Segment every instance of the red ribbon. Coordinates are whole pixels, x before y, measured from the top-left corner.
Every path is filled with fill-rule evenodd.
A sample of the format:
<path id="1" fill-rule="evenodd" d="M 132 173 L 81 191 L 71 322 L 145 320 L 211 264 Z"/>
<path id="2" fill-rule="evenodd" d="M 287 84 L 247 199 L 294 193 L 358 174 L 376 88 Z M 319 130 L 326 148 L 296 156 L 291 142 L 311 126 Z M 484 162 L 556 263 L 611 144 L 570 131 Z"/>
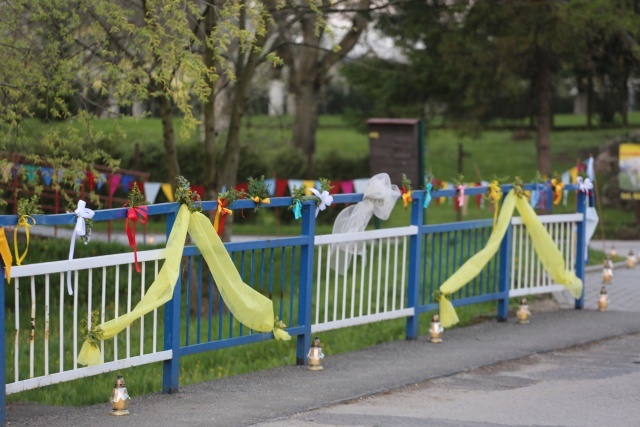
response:
<path id="1" fill-rule="evenodd" d="M 140 273 L 141 271 L 137 258 L 137 249 L 135 231 L 136 233 L 136 226 L 138 219 L 142 224 L 146 224 L 148 217 L 148 207 L 144 205 L 142 206 L 134 207 L 127 209 L 126 230 L 127 236 L 129 241 L 129 245 L 133 248 L 134 254 L 135 267 L 137 272 Z M 134 225 L 130 226 L 130 221 Z"/>

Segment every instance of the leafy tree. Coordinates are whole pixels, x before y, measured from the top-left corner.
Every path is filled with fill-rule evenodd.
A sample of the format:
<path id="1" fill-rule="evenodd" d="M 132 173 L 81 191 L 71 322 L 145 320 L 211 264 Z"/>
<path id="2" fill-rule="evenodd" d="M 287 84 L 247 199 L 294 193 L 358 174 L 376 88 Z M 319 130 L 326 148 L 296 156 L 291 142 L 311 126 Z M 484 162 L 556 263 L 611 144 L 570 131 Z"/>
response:
<path id="1" fill-rule="evenodd" d="M 314 177 L 315 136 L 318 118 L 318 109 L 320 102 L 320 90 L 329 82 L 331 69 L 352 50 L 367 26 L 372 6 L 372 0 L 356 0 L 358 1 L 324 2 L 312 2 L 297 5 L 287 20 L 299 25 L 280 25 L 281 46 L 278 52 L 289 70 L 289 89 L 295 100 L 295 106 L 293 136 L 293 146 L 299 149 L 307 155 L 307 174 L 310 179 Z M 343 36 L 331 49 L 327 47 L 326 35 L 328 27 L 327 23 L 333 17 L 348 21 L 349 23 Z"/>

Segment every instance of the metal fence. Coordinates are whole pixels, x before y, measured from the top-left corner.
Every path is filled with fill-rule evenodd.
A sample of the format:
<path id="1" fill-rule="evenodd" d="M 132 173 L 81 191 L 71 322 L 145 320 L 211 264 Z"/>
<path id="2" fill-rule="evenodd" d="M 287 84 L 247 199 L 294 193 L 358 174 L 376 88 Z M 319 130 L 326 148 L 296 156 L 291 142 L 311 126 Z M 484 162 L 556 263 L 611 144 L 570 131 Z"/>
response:
<path id="1" fill-rule="evenodd" d="M 80 320 L 84 319 L 90 324 L 92 311 L 98 309 L 101 322 L 130 311 L 143 296 L 156 277 L 164 257 L 164 249 L 138 252 L 142 273 L 133 271 L 133 253 L 127 253 L 14 267 L 10 284 L 0 277 L 0 360 L 6 360 L 1 374 L 0 407 L 4 412 L 5 395 L 83 377 L 154 362 L 164 362 L 163 392 L 177 390 L 180 358 L 186 355 L 273 339 L 272 333 L 255 332 L 236 321 L 226 308 L 211 274 L 195 246 L 185 246 L 181 273 L 171 302 L 147 315 L 102 345 L 105 364 L 83 368 L 77 364 L 77 354 L 83 339 L 79 333 Z M 315 205 L 311 200 L 304 203 L 300 232 L 298 236 L 229 243 L 226 247 L 244 282 L 273 300 L 275 313 L 288 326 L 287 330 L 296 340 L 296 359 L 298 364 L 304 364 L 312 333 L 397 318 L 406 318 L 406 339 L 417 338 L 419 314 L 438 309 L 434 294 L 440 284 L 486 244 L 492 229 L 491 219 L 425 226 L 424 191 L 413 192 L 410 225 L 339 235 L 315 235 Z M 519 218 L 514 217 L 499 252 L 472 282 L 452 296 L 453 305 L 465 305 L 488 301 L 498 301 L 498 319 L 507 320 L 508 297 L 554 291 L 561 288 L 551 283 L 542 270 Z M 543 216 L 542 220 L 567 261 L 568 267 L 584 278 L 584 257 L 576 257 L 577 248 L 584 247 L 584 194 L 578 193 L 578 214 Z M 167 236 L 180 206 L 172 203 L 149 206 L 149 215 L 166 215 Z M 75 223 L 75 214 L 35 216 L 38 224 L 55 226 Z M 126 208 L 97 211 L 93 221 L 125 219 Z M 334 196 L 335 206 L 362 201 L 363 194 L 343 194 Z M 289 207 L 292 198 L 275 198 L 261 209 Z M 233 205 L 234 210 L 254 208 L 254 202 L 242 199 Z M 456 190 L 433 191 L 433 197 L 455 197 Z M 17 216 L 0 216 L 0 225 L 15 225 Z M 486 187 L 467 189 L 469 196 L 486 193 Z M 72 277 L 73 296 L 67 295 L 66 286 L 68 274 Z M 203 211 L 215 211 L 216 202 L 203 202 Z M 6 340 L 5 331 L 15 331 L 12 345 Z M 340 253 L 349 253 L 348 261 L 337 259 Z M 576 308 L 582 308 L 582 300 L 576 300 Z"/>

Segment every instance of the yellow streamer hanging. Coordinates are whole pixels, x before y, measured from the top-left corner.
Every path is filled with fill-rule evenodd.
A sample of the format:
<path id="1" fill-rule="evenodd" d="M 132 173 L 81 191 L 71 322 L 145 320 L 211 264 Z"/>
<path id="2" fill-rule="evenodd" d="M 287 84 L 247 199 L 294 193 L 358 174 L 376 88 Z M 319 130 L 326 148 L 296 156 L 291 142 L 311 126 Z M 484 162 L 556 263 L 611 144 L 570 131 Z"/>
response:
<path id="1" fill-rule="evenodd" d="M 4 227 L 0 227 L 0 255 L 2 258 L 5 268 L 5 275 L 8 283 L 11 277 L 10 272 L 11 274 L 12 257 L 11 253 L 5 233 Z"/>
<path id="2" fill-rule="evenodd" d="M 563 256 L 542 224 L 535 212 L 524 198 L 517 197 L 512 189 L 505 199 L 496 224 L 484 248 L 472 257 L 440 286 L 440 320 L 443 327 L 449 327 L 459 322 L 458 317 L 452 304 L 447 297 L 462 288 L 477 276 L 498 250 L 508 227 L 515 208 L 517 208 L 538 256 L 543 266 L 549 275 L 556 283 L 563 284 L 576 299 L 582 295 L 582 282 L 573 272 L 566 270 Z"/>
<path id="3" fill-rule="evenodd" d="M 30 236 L 29 227 L 37 224 L 34 218 L 28 215 L 20 216 L 18 223 L 14 231 L 14 251 L 17 265 L 20 266 L 22 262 L 26 257 L 30 241 Z M 18 231 L 20 227 L 25 227 L 26 242 L 26 246 L 22 256 L 19 255 L 18 244 L 18 238 L 17 240 Z M 29 223 L 29 220 L 33 221 L 33 225 Z"/>
<path id="4" fill-rule="evenodd" d="M 208 264 L 226 304 L 236 319 L 253 329 L 262 332 L 273 332 L 276 339 L 285 340 L 290 339 L 289 333 L 279 328 L 284 327 L 274 315 L 272 301 L 251 288 L 242 281 L 222 242 L 214 232 L 207 217 L 198 212 L 190 213 L 186 206 L 181 206 L 166 245 L 166 259 L 156 279 L 142 299 L 131 312 L 99 325 L 91 325 L 94 330 L 101 330 L 101 340 L 110 339 L 137 319 L 171 300 L 174 288 L 180 272 L 180 264 L 186 236 L 188 231 Z M 85 339 L 78 357 L 78 363 L 85 365 L 95 365 L 103 362 L 103 357 L 98 346 Z"/>

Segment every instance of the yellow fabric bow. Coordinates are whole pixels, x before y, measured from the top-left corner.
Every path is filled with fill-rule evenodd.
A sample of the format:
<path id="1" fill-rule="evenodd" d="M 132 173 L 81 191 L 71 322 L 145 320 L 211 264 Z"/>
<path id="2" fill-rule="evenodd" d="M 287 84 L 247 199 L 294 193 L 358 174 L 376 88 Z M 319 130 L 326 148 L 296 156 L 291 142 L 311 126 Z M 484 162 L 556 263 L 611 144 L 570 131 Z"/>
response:
<path id="1" fill-rule="evenodd" d="M 255 202 L 258 205 L 262 203 L 266 204 L 270 204 L 270 198 L 266 198 L 262 199 L 258 196 L 254 196 L 256 197 L 251 197 L 251 200 Z"/>
<path id="2" fill-rule="evenodd" d="M 137 319 L 169 301 L 173 296 L 173 291 L 181 270 L 180 266 L 187 232 L 192 238 L 207 263 L 225 303 L 234 317 L 241 323 L 257 332 L 272 332 L 277 340 L 290 340 L 290 335 L 283 329 L 284 325 L 274 315 L 273 304 L 271 300 L 243 282 L 236 267 L 219 237 L 214 231 L 208 218 L 199 212 L 191 213 L 184 204 L 180 209 L 166 245 L 166 259 L 156 279 L 140 301 L 130 312 L 99 325 L 91 325 L 92 330 L 101 330 L 100 339 L 105 340 L 113 337 Z M 103 362 L 103 357 L 95 340 L 85 339 L 77 359 L 78 363 L 84 365 L 95 365 Z"/>
<path id="3" fill-rule="evenodd" d="M 406 211 L 407 208 L 409 203 L 413 201 L 411 193 L 412 193 L 410 189 L 409 191 L 407 191 L 402 194 L 403 206 Z"/>
<path id="4" fill-rule="evenodd" d="M 515 208 L 517 208 L 529 235 L 536 253 L 546 271 L 555 283 L 563 284 L 575 298 L 581 297 L 583 286 L 582 281 L 571 271 L 566 269 L 566 265 L 562 254 L 529 203 L 524 198 L 518 197 L 512 189 L 505 199 L 497 223 L 488 240 L 485 247 L 468 260 L 439 287 L 440 320 L 443 327 L 449 327 L 457 323 L 459 319 L 451 302 L 447 297 L 456 292 L 475 278 L 492 258 L 499 249 L 512 217 Z"/>
<path id="5" fill-rule="evenodd" d="M 489 193 L 488 197 L 490 202 L 494 204 L 494 216 L 493 227 L 495 230 L 498 214 L 499 208 L 499 204 L 502 197 L 502 191 L 500 186 L 497 180 L 493 180 L 489 185 Z"/>
<path id="6" fill-rule="evenodd" d="M 18 223 L 14 231 L 14 251 L 17 265 L 20 266 L 22 262 L 25 258 L 27 254 L 30 241 L 30 236 L 29 227 L 37 224 L 34 218 L 28 215 L 24 215 L 20 217 Z M 18 230 L 21 226 L 25 228 L 26 242 L 26 246 L 22 256 L 19 256 L 18 243 L 17 234 L 18 236 Z M 33 223 L 34 224 L 29 223 L 29 218 Z"/>
<path id="7" fill-rule="evenodd" d="M 4 227 L 0 227 L 0 255 L 2 259 L 5 266 L 5 275 L 7 279 L 7 283 L 11 277 L 10 274 L 12 262 L 12 257 L 11 253 L 5 233 Z"/>

